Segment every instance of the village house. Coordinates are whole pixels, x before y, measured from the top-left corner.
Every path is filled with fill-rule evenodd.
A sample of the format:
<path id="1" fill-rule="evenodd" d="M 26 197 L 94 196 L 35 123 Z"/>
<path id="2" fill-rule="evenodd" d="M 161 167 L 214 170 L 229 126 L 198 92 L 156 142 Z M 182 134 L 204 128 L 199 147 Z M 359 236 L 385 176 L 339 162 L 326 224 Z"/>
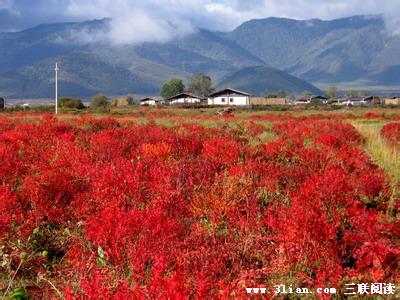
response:
<path id="1" fill-rule="evenodd" d="M 250 94 L 240 91 L 229 88 L 228 88 L 221 90 L 210 95 L 209 94 L 208 101 L 208 105 L 224 105 L 241 106 L 250 105 Z"/>
<path id="2" fill-rule="evenodd" d="M 396 106 L 400 105 L 400 97 L 389 97 L 391 98 L 386 98 L 384 102 L 385 105 L 391 105 Z"/>
<path id="3" fill-rule="evenodd" d="M 142 99 L 140 99 L 140 105 L 145 106 L 154 106 L 163 104 L 163 98 L 159 96 L 154 96 L 150 97 L 146 97 Z"/>
<path id="4" fill-rule="evenodd" d="M 130 99 L 134 100 L 132 99 L 134 98 L 130 98 L 126 96 L 122 96 L 120 97 L 116 97 L 112 99 L 111 104 L 112 106 L 119 107 L 125 107 L 130 105 Z"/>
<path id="5" fill-rule="evenodd" d="M 378 104 L 378 101 L 380 102 L 380 98 L 379 101 L 378 99 L 379 97 L 370 96 L 366 97 L 353 97 L 348 96 L 344 97 L 341 97 L 330 99 L 327 104 L 346 106 L 363 106 L 363 105 L 367 106 L 376 103 Z"/>
<path id="6" fill-rule="evenodd" d="M 382 99 L 380 98 L 382 97 L 376 96 L 372 96 L 373 99 L 372 100 L 371 104 L 376 105 L 382 105 L 383 103 Z"/>
<path id="7" fill-rule="evenodd" d="M 327 104 L 332 105 L 344 105 L 343 103 L 347 101 L 348 97 L 346 96 L 342 96 L 344 97 L 334 97 L 327 100 Z"/>
<path id="8" fill-rule="evenodd" d="M 169 98 L 168 100 L 170 104 L 198 104 L 202 103 L 205 99 L 202 98 L 191 94 L 189 93 L 182 93 Z"/>
<path id="9" fill-rule="evenodd" d="M 318 101 L 322 104 L 326 104 L 328 100 L 328 98 L 323 96 L 317 95 L 303 95 L 295 98 L 295 104 L 298 105 L 305 105 L 309 104 L 314 101 Z"/>

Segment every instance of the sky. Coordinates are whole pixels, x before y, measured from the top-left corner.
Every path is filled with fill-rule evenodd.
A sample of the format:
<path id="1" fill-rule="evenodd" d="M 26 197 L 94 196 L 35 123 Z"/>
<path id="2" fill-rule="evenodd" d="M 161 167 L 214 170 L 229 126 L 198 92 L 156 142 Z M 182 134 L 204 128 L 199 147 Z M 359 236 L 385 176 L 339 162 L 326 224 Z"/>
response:
<path id="1" fill-rule="evenodd" d="M 256 18 L 275 17 L 284 17 L 298 19 L 332 19 L 363 14 L 367 15 L 376 14 L 382 14 L 385 18 L 389 30 L 395 32 L 400 28 L 400 0 L 0 0 L 0 31 L 16 31 L 44 23 L 91 20 L 90 19 L 112 18 L 112 22 L 108 31 L 99 35 L 80 33 L 75 36 L 82 39 L 107 39 L 110 43 L 121 44 L 149 41 L 163 41 L 192 32 L 199 27 L 225 31 L 231 30 L 245 21 Z"/>

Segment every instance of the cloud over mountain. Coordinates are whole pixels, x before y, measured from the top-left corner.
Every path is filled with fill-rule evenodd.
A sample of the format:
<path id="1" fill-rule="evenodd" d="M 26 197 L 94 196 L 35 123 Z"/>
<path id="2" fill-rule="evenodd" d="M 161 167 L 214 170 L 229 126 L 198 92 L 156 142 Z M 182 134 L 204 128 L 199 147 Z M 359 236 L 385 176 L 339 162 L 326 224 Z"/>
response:
<path id="1" fill-rule="evenodd" d="M 78 42 L 103 41 L 119 44 L 137 43 L 151 41 L 161 42 L 193 32 L 196 27 L 208 28 L 215 30 L 230 30 L 249 19 L 273 16 L 300 19 L 310 19 L 315 18 L 330 19 L 359 14 L 384 14 L 388 29 L 393 33 L 399 33 L 400 17 L 400 1 L 394 0 L 278 0 L 157 0 L 136 1 L 126 0 L 35 0 L 34 4 L 29 0 L 0 0 L 0 30 L 16 30 L 48 22 L 80 21 L 89 19 L 108 18 L 113 19 L 106 31 L 91 32 L 88 36 L 87 32 L 75 32 L 72 36 L 76 37 Z"/>

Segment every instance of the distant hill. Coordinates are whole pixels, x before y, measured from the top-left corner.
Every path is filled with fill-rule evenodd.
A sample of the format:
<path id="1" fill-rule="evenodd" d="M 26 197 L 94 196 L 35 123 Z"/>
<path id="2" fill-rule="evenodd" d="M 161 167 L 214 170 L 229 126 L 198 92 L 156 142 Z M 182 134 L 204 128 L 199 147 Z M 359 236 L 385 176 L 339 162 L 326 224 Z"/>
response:
<path id="1" fill-rule="evenodd" d="M 383 85 L 389 84 L 390 85 L 399 86 L 400 84 L 400 75 L 399 77 L 400 71 L 400 65 L 394 65 L 396 66 L 391 66 L 378 71 L 379 72 L 373 73 L 370 77 L 370 79 L 378 84 Z"/>
<path id="2" fill-rule="evenodd" d="M 111 46 L 107 43 L 97 42 L 92 43 L 76 42 L 73 38 L 77 33 L 94 34 L 107 30 L 109 20 L 105 19 L 78 23 L 45 24 L 21 32 L 0 34 L 0 94 L 10 97 L 48 97 L 53 95 L 53 69 L 55 61 L 59 62 L 60 68 L 60 93 L 64 95 L 83 97 L 89 97 L 100 92 L 114 95 L 131 93 L 142 94 L 158 94 L 162 83 L 171 77 L 180 77 L 187 80 L 191 77 L 193 73 L 202 72 L 211 75 L 215 82 L 219 81 L 222 77 L 240 68 L 247 66 L 262 64 L 262 61 L 232 41 L 211 31 L 200 29 L 196 32 L 184 38 L 175 40 L 168 43 L 146 43 L 139 45 Z"/>
<path id="3" fill-rule="evenodd" d="M 74 52 L 70 54 L 58 56 L 57 60 L 62 68 L 59 84 L 61 94 L 66 95 L 80 97 L 89 97 L 98 93 L 105 93 L 113 95 L 132 93 L 132 91 L 139 90 L 145 93 L 151 93 L 158 91 L 158 87 L 123 68 L 104 62 L 95 55 L 91 53 L 79 52 Z M 16 72 L 10 71 L 0 74 L 0 87 L 2 94 L 11 97 L 46 98 L 54 96 L 54 60 L 50 58 L 33 63 L 33 64 L 20 69 Z"/>
<path id="4" fill-rule="evenodd" d="M 347 18 L 325 21 L 316 19 L 303 21 L 281 18 L 270 18 L 248 21 L 226 35 L 254 55 L 262 59 L 267 65 L 281 69 L 310 82 L 317 83 L 336 83 L 361 80 L 366 80 L 373 84 L 392 84 L 385 81 L 375 81 L 373 74 L 378 73 L 389 74 L 399 77 L 399 71 L 393 73 L 393 66 L 400 65 L 400 35 L 394 35 L 386 30 L 384 19 L 380 16 L 354 16 Z"/>
<path id="5" fill-rule="evenodd" d="M 305 81 L 274 68 L 263 66 L 258 66 L 254 67 L 247 67 L 238 71 L 233 74 L 226 77 L 218 86 L 222 88 L 229 87 L 249 92 L 253 95 L 257 96 L 261 96 L 268 92 L 285 91 L 290 94 L 298 94 L 304 92 L 309 92 L 315 94 L 320 94 L 322 91 Z"/>
<path id="6" fill-rule="evenodd" d="M 53 68 L 56 61 L 60 63 L 60 94 L 87 98 L 99 92 L 110 94 L 158 94 L 161 83 L 174 76 L 188 80 L 193 73 L 202 72 L 211 76 L 215 84 L 221 86 L 231 82 L 250 89 L 257 94 L 270 90 L 283 89 L 290 93 L 311 89 L 303 79 L 315 85 L 325 86 L 344 82 L 356 88 L 357 84 L 378 86 L 382 89 L 389 86 L 400 86 L 400 35 L 395 35 L 386 31 L 383 19 L 379 16 L 357 16 L 332 21 L 312 20 L 303 21 L 280 18 L 270 18 L 247 21 L 231 32 L 217 32 L 199 28 L 193 33 L 165 43 L 145 43 L 138 45 L 113 46 L 96 38 L 109 29 L 110 19 L 73 23 L 45 24 L 19 32 L 0 33 L 0 94 L 9 97 L 48 97 L 53 95 Z"/>

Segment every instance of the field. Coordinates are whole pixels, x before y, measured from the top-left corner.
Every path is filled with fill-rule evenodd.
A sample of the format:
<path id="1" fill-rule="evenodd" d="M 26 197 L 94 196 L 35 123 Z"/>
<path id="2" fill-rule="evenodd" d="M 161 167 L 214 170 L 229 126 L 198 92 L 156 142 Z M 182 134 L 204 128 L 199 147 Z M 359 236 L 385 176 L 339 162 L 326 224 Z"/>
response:
<path id="1" fill-rule="evenodd" d="M 400 230 L 400 147 L 400 110 L 382 110 L 271 112 L 238 112 L 231 115 L 216 115 L 214 110 L 195 110 L 138 109 L 127 112 L 114 111 L 112 115 L 92 115 L 17 113 L 0 115 L 0 296 L 15 298 L 156 299 L 197 299 L 246 297 L 246 287 L 270 287 L 281 284 L 302 288 L 337 287 L 338 291 L 333 297 L 344 297 L 345 284 L 370 283 L 399 284 Z M 331 295 L 318 295 L 327 299 Z"/>

